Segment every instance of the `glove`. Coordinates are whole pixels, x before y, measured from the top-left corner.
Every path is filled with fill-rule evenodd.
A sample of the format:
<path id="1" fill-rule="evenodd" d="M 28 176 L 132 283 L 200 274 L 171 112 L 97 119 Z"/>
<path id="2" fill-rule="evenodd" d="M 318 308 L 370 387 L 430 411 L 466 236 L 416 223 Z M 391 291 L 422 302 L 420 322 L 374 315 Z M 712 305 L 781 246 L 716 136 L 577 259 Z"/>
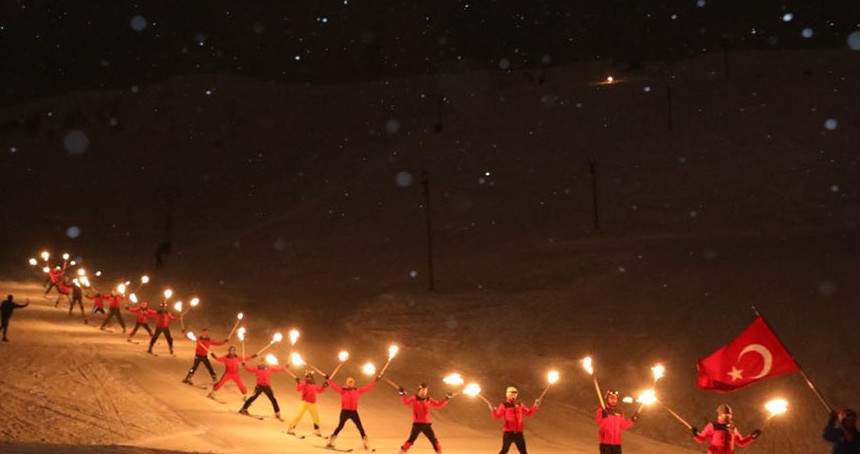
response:
<path id="1" fill-rule="evenodd" d="M 536 399 L 534 402 L 534 406 L 537 407 L 539 407 L 541 402 L 540 403 L 540 399 Z"/>
<path id="2" fill-rule="evenodd" d="M 402 387 L 401 386 L 398 390 L 398 394 L 401 396 L 404 396 L 406 393 L 404 388 Z"/>
<path id="3" fill-rule="evenodd" d="M 631 421 L 634 422 L 638 421 L 639 417 L 639 413 L 637 412 L 631 416 Z"/>
<path id="4" fill-rule="evenodd" d="M 691 432 L 695 438 L 696 437 L 699 435 L 698 430 L 695 426 L 693 427 L 691 427 Z"/>
<path id="5" fill-rule="evenodd" d="M 382 375 L 380 374 L 375 377 L 374 381 L 378 381 L 377 382 L 381 380 L 382 379 Z"/>
<path id="6" fill-rule="evenodd" d="M 251 358 L 256 358 L 258 355 L 256 353 L 252 355 Z"/>
<path id="7" fill-rule="evenodd" d="M 609 414 L 607 410 L 604 408 L 602 411 L 601 416 L 603 419 L 607 418 Z"/>
<path id="8" fill-rule="evenodd" d="M 240 363 L 242 364 L 240 365 L 245 366 L 246 363 L 244 361 Z"/>
<path id="9" fill-rule="evenodd" d="M 217 358 L 216 354 L 214 352 L 210 352 L 210 356 L 213 358 Z"/>
<path id="10" fill-rule="evenodd" d="M 186 332 L 183 328 L 181 331 L 182 335 L 183 334 Z"/>
<path id="11" fill-rule="evenodd" d="M 323 375 L 326 380 L 330 379 L 330 378 L 329 374 L 325 374 Z"/>
<path id="12" fill-rule="evenodd" d="M 225 343 L 229 342 L 229 338 L 225 338 L 223 342 L 223 343 L 227 344 Z"/>
<path id="13" fill-rule="evenodd" d="M 756 429 L 751 433 L 751 437 L 754 439 L 755 439 L 759 438 L 761 434 L 761 430 L 760 429 Z"/>
<path id="14" fill-rule="evenodd" d="M 488 404 L 488 407 L 491 412 L 495 410 L 495 409 L 492 404 Z"/>
<path id="15" fill-rule="evenodd" d="M 447 393 L 449 394 L 446 394 L 445 399 L 448 400 L 452 399 L 455 396 L 451 393 Z"/>
<path id="16" fill-rule="evenodd" d="M 831 425 L 838 420 L 838 413 L 834 410 L 833 412 L 832 410 L 829 416 L 829 424 Z"/>
<path id="17" fill-rule="evenodd" d="M 295 377 L 296 383 L 299 384 L 300 384 L 301 380 L 299 377 Z"/>

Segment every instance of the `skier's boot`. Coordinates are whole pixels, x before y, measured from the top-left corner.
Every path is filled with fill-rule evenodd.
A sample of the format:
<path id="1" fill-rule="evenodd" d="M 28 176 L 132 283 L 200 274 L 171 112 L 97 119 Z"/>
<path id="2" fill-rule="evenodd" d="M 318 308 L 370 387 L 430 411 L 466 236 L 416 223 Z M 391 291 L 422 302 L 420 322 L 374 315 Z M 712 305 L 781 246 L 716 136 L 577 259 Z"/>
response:
<path id="1" fill-rule="evenodd" d="M 438 442 L 434 445 L 434 449 L 436 453 L 442 453 L 442 449 L 440 443 Z"/>
<path id="2" fill-rule="evenodd" d="M 363 448 L 368 451 L 371 451 L 371 448 L 367 436 L 362 436 L 362 438 Z"/>
<path id="3" fill-rule="evenodd" d="M 216 375 L 211 375 L 212 383 L 214 387 L 215 383 L 216 385 L 218 380 Z"/>
<path id="4" fill-rule="evenodd" d="M 332 434 L 329 438 L 328 441 L 328 443 L 324 446 L 327 448 L 332 448 L 335 446 L 334 443 L 336 441 L 337 435 Z"/>
<path id="5" fill-rule="evenodd" d="M 280 412 L 275 412 L 275 418 L 283 422 L 283 418 L 282 420 Z"/>
<path id="6" fill-rule="evenodd" d="M 193 375 L 189 374 L 181 381 L 184 383 L 189 385 L 193 385 L 192 381 L 191 380 L 192 376 Z"/>
<path id="7" fill-rule="evenodd" d="M 216 399 L 215 393 L 214 389 L 213 391 L 210 391 L 207 395 L 207 397 L 214 400 Z"/>
<path id="8" fill-rule="evenodd" d="M 244 415 L 249 415 L 248 410 L 244 407 L 237 412 Z"/>
<path id="9" fill-rule="evenodd" d="M 314 425 L 314 429 L 313 431 L 314 435 L 318 436 L 318 437 L 322 438 L 322 435 L 318 425 Z"/>
<path id="10" fill-rule="evenodd" d="M 413 443 L 406 442 L 400 449 L 400 453 L 398 454 L 406 454 L 411 446 L 412 444 Z"/>
<path id="11" fill-rule="evenodd" d="M 295 435 L 295 426 L 291 426 L 287 429 L 286 433 L 291 435 Z"/>

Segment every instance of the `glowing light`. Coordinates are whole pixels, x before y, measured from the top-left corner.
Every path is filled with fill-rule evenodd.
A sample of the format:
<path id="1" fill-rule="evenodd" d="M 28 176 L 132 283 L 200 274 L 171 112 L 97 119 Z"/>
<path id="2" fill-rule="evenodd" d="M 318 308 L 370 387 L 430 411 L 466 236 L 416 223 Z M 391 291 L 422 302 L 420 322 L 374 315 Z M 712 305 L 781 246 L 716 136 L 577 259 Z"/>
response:
<path id="1" fill-rule="evenodd" d="M 98 277 L 99 277 L 103 274 L 102 273 L 101 271 L 97 271 L 95 275 Z"/>
<path id="2" fill-rule="evenodd" d="M 73 259 L 70 263 L 71 266 L 74 266 L 78 263 L 74 260 Z"/>
<path id="3" fill-rule="evenodd" d="M 548 372 L 548 380 L 549 384 L 553 384 L 555 383 L 559 380 L 560 376 L 559 372 L 555 370 Z"/>
<path id="4" fill-rule="evenodd" d="M 293 353 L 289 356 L 291 356 L 291 361 L 294 366 L 299 367 L 306 365 L 306 362 L 304 361 L 299 353 Z"/>
<path id="5" fill-rule="evenodd" d="M 265 358 L 266 363 L 273 366 L 277 366 L 279 363 L 277 357 L 273 354 L 267 354 Z"/>
<path id="6" fill-rule="evenodd" d="M 654 377 L 654 381 L 655 383 L 663 377 L 665 373 L 665 368 L 663 365 L 657 364 L 651 368 L 652 373 Z"/>
<path id="7" fill-rule="evenodd" d="M 199 298 L 195 297 L 189 303 L 191 307 L 196 307 L 200 302 Z"/>
<path id="8" fill-rule="evenodd" d="M 50 268 L 46 266 L 47 267 L 43 267 L 43 269 L 42 269 L 44 273 L 48 273 L 50 272 Z"/>
<path id="9" fill-rule="evenodd" d="M 593 375 L 594 371 L 592 363 L 592 359 L 589 357 L 587 357 L 582 360 L 582 364 L 584 368 L 589 374 Z"/>
<path id="10" fill-rule="evenodd" d="M 295 345 L 300 335 L 300 332 L 296 329 L 291 329 L 289 333 L 289 337 L 290 339 L 291 345 Z"/>
<path id="11" fill-rule="evenodd" d="M 397 354 L 399 351 L 399 347 L 396 345 L 391 345 L 389 348 L 389 355 L 388 357 L 389 361 L 393 359 Z"/>
<path id="12" fill-rule="evenodd" d="M 138 299 L 136 295 L 137 294 L 132 293 L 129 295 L 129 299 L 134 303 L 138 303 Z"/>
<path id="13" fill-rule="evenodd" d="M 149 276 L 145 275 L 144 274 L 141 278 L 141 283 L 143 284 L 147 284 L 150 280 Z"/>
<path id="14" fill-rule="evenodd" d="M 612 76 L 608 76 L 606 79 L 606 83 L 610 84 L 614 82 L 614 77 Z"/>
<path id="15" fill-rule="evenodd" d="M 82 268 L 78 270 L 77 273 L 80 276 L 84 276 L 86 273 L 85 269 Z"/>
<path id="16" fill-rule="evenodd" d="M 29 263 L 32 267 L 33 266 L 37 265 L 38 262 L 37 261 L 35 258 L 31 258 L 29 259 Z"/>
<path id="17" fill-rule="evenodd" d="M 644 405 L 649 405 L 655 403 L 657 400 L 655 391 L 653 389 L 644 391 L 640 394 L 636 400 L 636 402 L 640 403 Z"/>
<path id="18" fill-rule="evenodd" d="M 171 289 L 166 289 L 163 293 L 165 300 L 172 298 L 173 292 Z"/>
<path id="19" fill-rule="evenodd" d="M 622 399 L 622 402 L 627 403 L 633 403 L 634 401 L 632 397 L 628 396 L 627 396 Z"/>
<path id="20" fill-rule="evenodd" d="M 182 301 L 179 301 L 175 303 L 173 307 L 175 311 L 180 312 L 182 311 L 183 305 Z"/>
<path id="21" fill-rule="evenodd" d="M 467 385 L 463 391 L 463 395 L 464 394 L 471 396 L 476 396 L 481 393 L 481 388 L 478 384 L 474 383 L 471 383 Z"/>
<path id="22" fill-rule="evenodd" d="M 376 373 L 376 369 L 375 365 L 369 362 L 362 366 L 362 370 L 364 374 L 369 375 L 375 375 Z"/>
<path id="23" fill-rule="evenodd" d="M 242 320 L 244 316 L 244 314 L 240 312 L 240 313 L 237 314 L 237 318 L 238 320 Z"/>
<path id="24" fill-rule="evenodd" d="M 69 253 L 64 253 L 62 256 L 62 257 L 64 260 L 68 260 L 70 257 Z"/>
<path id="25" fill-rule="evenodd" d="M 195 335 L 192 331 L 188 331 L 186 334 L 186 336 L 189 340 L 197 342 L 197 339 Z"/>
<path id="26" fill-rule="evenodd" d="M 272 342 L 274 343 L 281 342 L 283 339 L 283 334 L 279 332 L 277 334 L 276 332 L 273 336 Z"/>
<path id="27" fill-rule="evenodd" d="M 339 361 L 343 362 L 347 360 L 350 357 L 349 352 L 345 351 L 341 351 L 338 356 L 339 360 Z"/>
<path id="28" fill-rule="evenodd" d="M 464 380 L 460 374 L 458 373 L 453 373 L 443 378 L 443 382 L 450 385 L 458 386 L 464 384 Z"/>
<path id="29" fill-rule="evenodd" d="M 80 278 L 80 282 L 82 282 L 85 286 L 90 287 L 91 285 L 89 279 L 85 276 L 84 276 Z"/>
<path id="30" fill-rule="evenodd" d="M 781 399 L 776 399 L 770 401 L 765 404 L 765 408 L 770 412 L 770 418 L 780 414 L 786 413 L 788 408 L 788 401 Z"/>
<path id="31" fill-rule="evenodd" d="M 245 335 L 246 331 L 245 327 L 240 327 L 238 330 L 237 334 L 240 341 L 244 341 L 245 339 Z"/>
<path id="32" fill-rule="evenodd" d="M 49 260 L 50 256 L 49 252 L 45 251 L 43 251 L 40 255 L 43 260 L 47 262 Z"/>
<path id="33" fill-rule="evenodd" d="M 121 294 L 125 294 L 126 289 L 126 285 L 124 283 L 120 283 L 117 287 L 117 291 Z"/>

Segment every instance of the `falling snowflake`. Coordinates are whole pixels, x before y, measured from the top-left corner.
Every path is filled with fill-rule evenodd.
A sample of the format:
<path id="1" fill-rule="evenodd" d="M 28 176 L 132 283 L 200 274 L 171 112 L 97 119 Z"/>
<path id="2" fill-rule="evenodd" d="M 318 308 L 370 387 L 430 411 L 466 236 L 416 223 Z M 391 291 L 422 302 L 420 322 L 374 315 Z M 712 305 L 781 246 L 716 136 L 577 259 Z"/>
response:
<path id="1" fill-rule="evenodd" d="M 75 226 L 71 226 L 66 229 L 66 235 L 70 238 L 75 239 L 79 237 L 81 232 L 79 227 Z"/>
<path id="2" fill-rule="evenodd" d="M 85 133 L 79 130 L 68 130 L 64 136 L 63 141 L 64 146 L 67 152 L 73 155 L 80 155 L 86 152 L 89 146 L 89 139 Z"/>
<path id="3" fill-rule="evenodd" d="M 140 15 L 136 15 L 131 18 L 130 23 L 130 27 L 135 31 L 141 32 L 146 29 L 148 23 L 146 18 Z"/>

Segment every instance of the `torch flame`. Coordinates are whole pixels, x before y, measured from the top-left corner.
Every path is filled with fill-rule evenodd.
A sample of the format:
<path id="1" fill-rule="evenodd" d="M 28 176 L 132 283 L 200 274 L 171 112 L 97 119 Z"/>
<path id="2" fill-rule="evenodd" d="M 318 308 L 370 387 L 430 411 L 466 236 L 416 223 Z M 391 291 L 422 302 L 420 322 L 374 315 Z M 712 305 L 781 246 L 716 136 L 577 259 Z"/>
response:
<path id="1" fill-rule="evenodd" d="M 365 364 L 364 364 L 362 368 L 363 373 L 367 375 L 372 375 L 376 374 L 376 366 L 369 362 Z"/>
<path id="2" fill-rule="evenodd" d="M 138 299 L 136 295 L 137 294 L 132 293 L 129 295 L 129 299 L 134 303 L 138 303 Z"/>
<path id="3" fill-rule="evenodd" d="M 267 354 L 265 358 L 265 360 L 269 365 L 276 366 L 278 365 L 278 361 L 277 357 L 273 354 Z"/>
<path id="4" fill-rule="evenodd" d="M 594 375 L 594 370 L 592 365 L 592 361 L 591 357 L 587 357 L 582 360 L 582 364 L 585 369 L 590 375 Z"/>
<path id="5" fill-rule="evenodd" d="M 338 356 L 340 362 L 341 361 L 342 362 L 347 360 L 350 357 L 349 352 L 345 351 L 341 351 Z"/>
<path id="6" fill-rule="evenodd" d="M 192 331 L 188 331 L 186 334 L 186 336 L 189 340 L 197 342 L 197 339 L 195 335 Z"/>
<path id="7" fill-rule="evenodd" d="M 43 269 L 42 269 L 44 273 L 48 273 L 50 272 L 50 268 L 46 266 L 47 267 L 43 267 Z"/>
<path id="8" fill-rule="evenodd" d="M 304 366 L 306 363 L 302 358 L 300 354 L 298 353 L 293 353 L 289 356 L 291 356 L 291 361 L 294 366 L 299 367 Z"/>
<path id="9" fill-rule="evenodd" d="M 389 355 L 388 357 L 389 361 L 393 359 L 397 354 L 400 348 L 396 345 L 391 345 L 389 348 Z"/>
<path id="10" fill-rule="evenodd" d="M 124 283 L 120 283 L 117 287 L 117 291 L 121 294 L 125 294 L 126 289 L 126 285 Z"/>
<path id="11" fill-rule="evenodd" d="M 462 377 L 459 373 L 453 373 L 443 378 L 443 382 L 450 385 L 458 386 L 463 384 L 464 383 L 464 379 Z"/>
<path id="12" fill-rule="evenodd" d="M 237 318 L 238 320 L 242 320 L 244 316 L 244 314 L 240 312 L 240 313 L 237 314 Z"/>
<path id="13" fill-rule="evenodd" d="M 146 284 L 148 283 L 150 279 L 149 276 L 145 275 L 144 274 L 141 278 L 141 282 L 142 284 Z"/>
<path id="14" fill-rule="evenodd" d="M 650 405 L 657 401 L 655 390 L 651 389 L 642 392 L 636 400 L 638 402 L 645 405 Z"/>
<path id="15" fill-rule="evenodd" d="M 64 253 L 62 256 L 62 257 L 64 260 L 68 260 L 70 257 L 69 253 Z"/>
<path id="16" fill-rule="evenodd" d="M 657 364 L 651 368 L 654 377 L 654 381 L 655 383 L 663 377 L 665 373 L 665 368 L 662 364 Z"/>
<path id="17" fill-rule="evenodd" d="M 633 398 L 629 396 L 625 396 L 622 400 L 622 402 L 627 403 L 629 404 L 634 402 Z"/>
<path id="18" fill-rule="evenodd" d="M 237 332 L 238 338 L 241 340 L 239 341 L 244 341 L 245 339 L 246 328 L 244 327 L 240 327 Z"/>
<path id="19" fill-rule="evenodd" d="M 273 336 L 272 342 L 274 343 L 281 342 L 283 338 L 283 334 L 279 332 L 278 332 L 273 335 Z"/>
<path id="20" fill-rule="evenodd" d="M 40 255 L 43 260 L 47 262 L 49 260 L 50 256 L 49 252 L 45 251 L 43 251 Z"/>
<path id="21" fill-rule="evenodd" d="M 463 391 L 463 395 L 464 394 L 471 396 L 476 396 L 481 393 L 481 387 L 476 383 L 471 383 L 467 385 Z"/>
<path id="22" fill-rule="evenodd" d="M 549 384 L 553 384 L 557 382 L 559 380 L 560 376 L 559 372 L 555 370 L 553 370 L 548 373 L 548 380 Z"/>
<path id="23" fill-rule="evenodd" d="M 300 335 L 300 332 L 296 329 L 291 329 L 289 333 L 289 336 L 292 347 L 293 346 L 295 345 Z"/>
<path id="24" fill-rule="evenodd" d="M 102 273 L 101 271 L 98 271 L 94 274 L 98 277 L 100 277 Z"/>
<path id="25" fill-rule="evenodd" d="M 35 258 L 30 258 L 29 260 L 29 264 L 33 266 L 37 265 L 38 262 L 37 261 Z"/>
<path id="26" fill-rule="evenodd" d="M 195 307 L 200 304 L 200 299 L 196 297 L 190 301 L 190 305 L 193 307 Z"/>
<path id="27" fill-rule="evenodd" d="M 91 284 L 90 283 L 89 279 L 85 276 L 84 276 L 80 278 L 80 282 L 82 282 L 86 287 L 90 287 Z"/>
<path id="28" fill-rule="evenodd" d="M 71 266 L 74 266 L 78 263 L 74 260 L 73 259 L 70 263 Z"/>
<path id="29" fill-rule="evenodd" d="M 84 276 L 86 273 L 85 269 L 82 268 L 77 271 L 78 276 Z"/>
<path id="30" fill-rule="evenodd" d="M 770 418 L 780 414 L 787 412 L 788 401 L 781 399 L 777 399 L 769 401 L 765 404 L 765 408 L 770 412 Z"/>
<path id="31" fill-rule="evenodd" d="M 174 310 L 178 311 L 176 312 L 181 312 L 183 307 L 183 305 L 182 301 L 179 301 L 174 304 Z"/>
<path id="32" fill-rule="evenodd" d="M 174 292 L 170 289 L 166 289 L 163 293 L 165 299 L 169 299 L 172 297 L 173 293 Z"/>

